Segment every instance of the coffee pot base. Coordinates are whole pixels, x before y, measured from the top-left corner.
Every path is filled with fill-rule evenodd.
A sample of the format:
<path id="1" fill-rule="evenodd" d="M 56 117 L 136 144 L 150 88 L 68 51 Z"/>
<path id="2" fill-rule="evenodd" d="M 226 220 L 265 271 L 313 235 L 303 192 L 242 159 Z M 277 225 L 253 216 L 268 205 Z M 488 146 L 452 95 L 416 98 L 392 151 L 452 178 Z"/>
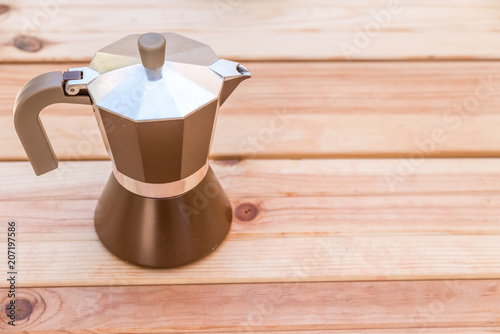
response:
<path id="1" fill-rule="evenodd" d="M 210 167 L 206 176 L 195 188 L 179 196 L 159 199 L 143 197 L 129 191 L 120 185 L 112 173 L 98 202 L 94 218 L 97 235 L 106 248 L 116 256 L 125 261 L 140 266 L 162 268 L 178 266 L 192 262 L 210 254 L 221 244 L 229 232 L 232 220 L 232 209 L 228 198 Z"/>

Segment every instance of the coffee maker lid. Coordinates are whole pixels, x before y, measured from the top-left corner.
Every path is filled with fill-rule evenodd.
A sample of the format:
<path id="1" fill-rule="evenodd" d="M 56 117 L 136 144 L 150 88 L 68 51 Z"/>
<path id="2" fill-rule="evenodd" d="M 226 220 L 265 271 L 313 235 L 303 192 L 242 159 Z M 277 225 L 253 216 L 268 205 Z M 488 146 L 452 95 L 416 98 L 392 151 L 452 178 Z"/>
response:
<path id="1" fill-rule="evenodd" d="M 202 107 L 218 99 L 224 80 L 224 64 L 219 64 L 220 60 L 211 48 L 207 45 L 175 33 L 150 33 L 142 35 L 130 35 L 98 51 L 88 67 L 97 72 L 97 76 L 88 86 L 89 93 L 98 107 L 131 119 L 137 121 L 147 121 L 182 118 Z"/>

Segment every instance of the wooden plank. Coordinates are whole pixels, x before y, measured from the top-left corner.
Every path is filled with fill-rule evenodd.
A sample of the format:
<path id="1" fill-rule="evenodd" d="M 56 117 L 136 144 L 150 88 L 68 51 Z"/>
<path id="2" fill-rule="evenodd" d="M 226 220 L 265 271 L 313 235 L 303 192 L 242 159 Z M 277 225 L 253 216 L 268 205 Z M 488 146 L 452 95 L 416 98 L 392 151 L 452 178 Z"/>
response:
<path id="1" fill-rule="evenodd" d="M 313 158 L 364 158 L 433 157 L 495 157 L 500 155 L 500 137 L 497 127 L 500 122 L 500 115 L 490 115 L 478 116 L 463 124 L 459 130 L 450 132 L 440 144 L 433 140 L 433 131 L 441 131 L 441 116 L 427 115 L 401 115 L 393 116 L 371 115 L 296 115 L 285 131 L 274 134 L 268 131 L 273 115 L 259 116 L 221 115 L 216 130 L 210 157 L 214 159 L 244 159 L 263 158 L 268 159 Z M 57 156 L 62 160 L 92 160 L 109 159 L 100 138 L 95 120 L 89 116 L 71 116 L 65 117 L 48 115 L 43 118 Z M 1 154 L 1 160 L 26 160 L 27 158 L 12 126 L 12 116 L 0 116 L 0 135 L 0 141 L 6 145 Z M 260 134 L 267 139 L 258 140 Z"/>
<path id="2" fill-rule="evenodd" d="M 20 320 L 16 329 L 28 333 L 108 333 L 155 333 L 188 332 L 205 333 L 268 332 L 334 333 L 338 334 L 355 333 L 373 334 L 388 333 L 499 333 L 500 317 L 498 312 L 499 282 L 495 280 L 480 280 L 476 281 L 431 281 L 271 284 L 196 285 L 176 286 L 56 288 L 20 289 L 18 299 L 24 299 L 26 321 Z M 6 325 L 0 321 L 0 328 L 7 329 Z"/>
<path id="3" fill-rule="evenodd" d="M 414 165 L 407 159 L 341 159 L 319 160 L 310 159 L 284 160 L 249 160 L 233 161 L 219 160 L 211 161 L 211 165 L 229 195 L 232 199 L 267 197 L 279 197 L 386 196 L 467 195 L 477 195 L 498 194 L 500 187 L 500 159 L 490 158 L 466 159 L 425 159 Z M 28 162 L 0 162 L 0 201 L 76 200 L 98 199 L 105 183 L 111 172 L 111 163 L 107 161 L 62 161 L 58 170 L 37 177 Z"/>
<path id="4" fill-rule="evenodd" d="M 475 114 L 496 114 L 500 96 L 500 61 L 454 61 L 450 62 L 430 61 L 423 62 L 413 61 L 402 62 L 246 62 L 245 66 L 251 70 L 252 78 L 241 84 L 220 110 L 220 114 L 257 115 L 268 115 L 272 111 L 285 111 L 292 114 L 354 114 L 358 115 L 375 114 L 393 115 L 416 114 L 440 114 L 469 97 L 473 97 L 478 86 L 485 82 L 479 93 L 487 94 L 486 88 L 490 88 L 494 94 L 482 100 Z M 53 71 L 64 71 L 70 68 L 87 66 L 88 63 L 45 63 L 40 64 L 0 64 L 0 114 L 10 115 L 16 94 L 25 82 L 42 73 Z M 71 111 L 70 115 L 88 115 L 92 113 L 87 106 L 69 105 L 56 105 L 49 111 L 55 115 L 68 115 L 68 106 Z"/>
<path id="5" fill-rule="evenodd" d="M 16 268 L 20 276 L 19 287 L 62 286 L 139 285 L 164 284 L 203 284 L 226 283 L 347 281 L 449 279 L 481 279 L 500 278 L 500 235 L 421 235 L 350 235 L 342 236 L 328 235 L 280 236 L 262 237 L 258 235 L 242 237 L 230 235 L 218 249 L 209 256 L 193 264 L 178 268 L 156 270 L 137 267 L 119 260 L 109 253 L 99 241 L 55 241 L 49 240 L 23 241 L 21 226 L 18 247 L 19 263 Z M 6 242 L 0 242 L 0 247 L 6 247 Z M 6 287 L 7 282 L 3 282 L 0 287 Z"/>
<path id="6" fill-rule="evenodd" d="M 254 1 L 225 1 L 208 2 L 200 0 L 184 3 L 172 0 L 166 1 L 144 0 L 139 7 L 133 0 L 105 3 L 94 0 L 57 1 L 46 3 L 37 3 L 27 0 L 18 1 L 8 0 L 2 14 L 3 30 L 0 54 L 1 61 L 70 61 L 90 59 L 95 51 L 129 34 L 150 31 L 175 31 L 211 45 L 221 56 L 234 59 L 268 60 L 331 59 L 499 59 L 500 43 L 496 34 L 498 29 L 497 14 L 500 5 L 495 0 L 481 0 L 473 2 L 460 2 L 449 0 L 411 2 L 401 1 L 388 2 L 384 0 L 344 0 L 333 2 L 325 0 L 288 0 L 277 3 L 262 0 Z M 29 39 L 21 39 L 19 35 L 28 35 Z M 116 15 L 117 5 L 120 9 L 120 15 Z"/>
<path id="7" fill-rule="evenodd" d="M 253 79 L 246 81 L 221 109 L 211 153 L 213 158 L 381 157 L 498 156 L 500 152 L 500 136 L 496 125 L 500 123 L 500 114 L 497 107 L 500 103 L 500 62 L 486 62 L 428 63 L 402 62 L 396 63 L 255 63 L 248 64 L 254 74 Z M 42 118 L 57 155 L 63 160 L 108 159 L 94 117 L 89 107 L 60 105 L 43 111 Z M 49 65 L 0 65 L 0 116 L 0 141 L 4 145 L 0 155 L 0 160 L 25 160 L 26 156 L 12 125 L 12 108 L 15 95 L 23 83 L 37 74 L 57 69 L 64 70 L 72 65 L 53 64 Z"/>
<path id="8" fill-rule="evenodd" d="M 251 198 L 242 198 L 233 200 L 234 215 L 231 233 L 232 237 L 273 237 L 312 236 L 393 235 L 397 237 L 402 235 L 418 237 L 425 235 L 500 235 L 500 227 L 497 223 L 500 219 L 500 194 L 493 195 L 473 195 L 451 196 L 447 195 L 395 196 L 280 197 L 270 198 L 263 197 Z M 83 241 L 98 240 L 94 230 L 93 217 L 97 200 L 41 200 L 35 201 L 8 201 L 0 202 L 0 220 L 5 221 L 15 219 L 19 223 L 22 242 L 35 241 Z"/>

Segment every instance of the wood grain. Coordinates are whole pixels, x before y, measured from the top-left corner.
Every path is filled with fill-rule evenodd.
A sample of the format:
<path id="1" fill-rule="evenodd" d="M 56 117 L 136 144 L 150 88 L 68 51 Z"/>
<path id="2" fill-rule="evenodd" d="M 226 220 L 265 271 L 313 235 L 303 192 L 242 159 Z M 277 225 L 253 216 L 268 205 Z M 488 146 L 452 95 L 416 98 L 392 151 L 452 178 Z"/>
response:
<path id="1" fill-rule="evenodd" d="M 282 158 L 375 157 L 435 157 L 500 156 L 500 137 L 497 127 L 500 122 L 500 114 L 497 107 L 500 103 L 500 62 L 434 62 L 424 63 L 412 62 L 382 63 L 248 63 L 254 78 L 243 83 L 221 109 L 211 153 L 213 158 Z M 108 159 L 100 137 L 95 119 L 89 106 L 60 105 L 43 111 L 42 118 L 57 155 L 63 160 Z M 33 65 L 11 65 L 0 65 L 0 140 L 4 146 L 0 154 L 0 160 L 25 160 L 26 156 L 13 128 L 12 109 L 15 96 L 22 84 L 37 74 L 55 70 L 64 70 L 72 66 L 67 64 Z"/>
<path id="2" fill-rule="evenodd" d="M 0 55 L 0 60 L 12 62 L 39 61 L 70 61 L 91 59 L 95 51 L 129 34 L 151 31 L 174 31 L 211 45 L 220 56 L 233 59 L 269 60 L 330 59 L 499 59 L 500 42 L 497 37 L 499 3 L 493 0 L 483 0 L 471 2 L 460 2 L 449 0 L 411 2 L 405 1 L 390 2 L 383 0 L 344 0 L 332 2 L 327 0 L 288 0 L 275 3 L 263 0 L 253 1 L 206 1 L 198 0 L 185 3 L 172 0 L 166 1 L 145 0 L 139 5 L 131 0 L 104 3 L 97 0 L 57 1 L 48 6 L 27 0 L 18 1 L 6 0 L 5 4 L 9 5 L 1 16 L 3 25 Z M 357 50 L 353 52 L 344 52 L 349 46 Z M 120 10 L 118 16 L 116 10 L 118 5 Z"/>
<path id="3" fill-rule="evenodd" d="M 345 283 L 257 284 L 159 286 L 137 287 L 87 287 L 22 289 L 18 299 L 30 300 L 33 308 L 30 319 L 15 328 L 24 333 L 138 333 L 201 332 L 206 333 L 267 332 L 286 331 L 305 333 L 359 333 L 372 334 L 404 332 L 413 333 L 497 333 L 500 325 L 500 314 L 491 310 L 497 309 L 500 296 L 499 282 L 494 279 L 473 281 L 358 282 Z M 0 322 L 0 328 L 7 329 L 6 325 Z"/>

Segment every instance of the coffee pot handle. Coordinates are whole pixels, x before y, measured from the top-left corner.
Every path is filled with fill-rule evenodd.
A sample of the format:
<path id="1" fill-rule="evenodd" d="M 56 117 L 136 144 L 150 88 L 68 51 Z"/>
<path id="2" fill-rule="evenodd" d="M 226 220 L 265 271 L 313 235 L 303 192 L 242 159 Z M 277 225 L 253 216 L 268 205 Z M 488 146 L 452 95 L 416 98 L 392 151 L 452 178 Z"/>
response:
<path id="1" fill-rule="evenodd" d="M 64 88 L 64 82 L 63 73 L 57 71 L 43 74 L 34 78 L 23 86 L 16 98 L 14 106 L 14 122 L 16 131 L 31 163 L 36 175 L 41 175 L 58 167 L 58 161 L 41 122 L 39 115 L 42 110 L 49 105 L 59 103 L 82 104 L 91 105 L 91 98 L 87 95 L 66 95 Z"/>

